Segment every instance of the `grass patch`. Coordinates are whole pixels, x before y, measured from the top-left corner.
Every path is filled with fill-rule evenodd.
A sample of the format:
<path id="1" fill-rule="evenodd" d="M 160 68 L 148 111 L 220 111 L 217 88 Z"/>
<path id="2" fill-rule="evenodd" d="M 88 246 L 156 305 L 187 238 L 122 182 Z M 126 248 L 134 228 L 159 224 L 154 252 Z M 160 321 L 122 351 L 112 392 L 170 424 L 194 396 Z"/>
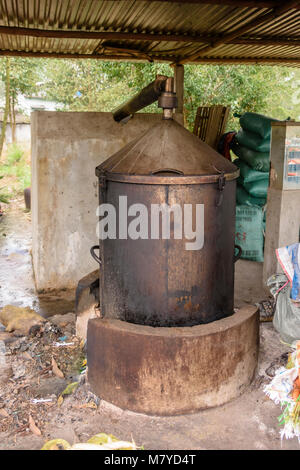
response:
<path id="1" fill-rule="evenodd" d="M 9 201 L 9 196 L 6 191 L 6 188 L 5 187 L 1 187 L 0 190 L 0 204 L 1 202 L 4 203 L 8 203 Z M 0 176 L 0 179 L 3 179 L 4 177 L 5 176 Z"/>
<path id="2" fill-rule="evenodd" d="M 16 144 L 12 144 L 8 147 L 6 157 L 6 161 L 8 165 L 13 165 L 21 160 L 24 155 L 24 151 Z"/>
<path id="3" fill-rule="evenodd" d="M 24 189 L 31 186 L 31 176 L 30 153 L 25 151 L 19 146 L 15 144 L 11 144 L 3 154 L 0 163 L 0 201 L 7 203 L 10 199 L 23 194 Z"/>

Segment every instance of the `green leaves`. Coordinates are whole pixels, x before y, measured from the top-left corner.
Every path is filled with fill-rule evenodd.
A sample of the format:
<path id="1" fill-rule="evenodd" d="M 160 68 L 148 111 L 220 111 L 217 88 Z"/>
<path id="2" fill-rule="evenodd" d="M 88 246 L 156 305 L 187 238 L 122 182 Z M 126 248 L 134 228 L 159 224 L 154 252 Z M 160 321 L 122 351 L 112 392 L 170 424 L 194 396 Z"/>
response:
<path id="1" fill-rule="evenodd" d="M 258 66 L 248 66 L 244 65 L 224 66 L 199 65 L 193 66 L 190 65 L 185 67 L 185 102 L 187 122 L 191 128 L 193 123 L 196 110 L 198 106 L 218 104 L 226 105 L 231 107 L 231 111 L 228 126 L 228 130 L 236 130 L 240 127 L 238 119 L 233 117 L 234 113 L 243 113 L 247 111 L 266 113 L 279 119 L 283 119 L 287 117 L 286 113 L 279 113 L 277 103 L 282 103 L 282 91 L 290 89 L 290 80 L 294 73 L 294 69 L 289 69 L 282 67 Z"/>
<path id="2" fill-rule="evenodd" d="M 10 59 L 10 92 L 12 96 L 16 97 L 19 93 L 24 94 L 34 94 L 38 92 L 39 88 L 38 84 L 39 80 L 39 76 L 41 71 L 41 62 L 37 59 L 22 58 L 18 57 L 14 58 L 12 56 Z M 0 58 L 0 79 L 4 82 L 6 77 L 5 68 L 5 58 Z"/>
<path id="3" fill-rule="evenodd" d="M 1 187 L 0 190 L 0 203 L 6 203 L 7 205 L 8 201 L 9 203 L 8 198 L 5 192 L 5 187 Z M 4 175 L 0 175 L 0 180 L 4 178 Z"/>
<path id="4" fill-rule="evenodd" d="M 15 96 L 19 93 L 30 95 L 37 94 L 45 98 L 61 103 L 60 109 L 67 111 L 111 111 L 154 79 L 157 74 L 173 75 L 173 70 L 168 64 L 120 62 L 111 62 L 87 59 L 83 60 L 11 58 L 11 93 Z M 243 113 L 247 111 L 261 112 L 283 120 L 288 116 L 298 119 L 300 114 L 300 95 L 299 90 L 300 70 L 286 67 L 250 65 L 186 65 L 185 70 L 185 122 L 192 129 L 197 107 L 203 105 L 222 104 L 231 106 L 231 113 L 227 129 L 239 129 L 238 119 L 233 117 L 234 112 Z M 5 81 L 5 57 L 0 62 L 0 80 Z M 146 108 L 144 112 L 159 112 L 156 103 Z M 4 89 L 0 87 L 0 97 Z"/>
<path id="5" fill-rule="evenodd" d="M 0 203 L 4 203 L 8 204 L 9 202 L 8 198 L 4 195 L 2 194 L 1 193 L 1 189 L 0 191 Z"/>

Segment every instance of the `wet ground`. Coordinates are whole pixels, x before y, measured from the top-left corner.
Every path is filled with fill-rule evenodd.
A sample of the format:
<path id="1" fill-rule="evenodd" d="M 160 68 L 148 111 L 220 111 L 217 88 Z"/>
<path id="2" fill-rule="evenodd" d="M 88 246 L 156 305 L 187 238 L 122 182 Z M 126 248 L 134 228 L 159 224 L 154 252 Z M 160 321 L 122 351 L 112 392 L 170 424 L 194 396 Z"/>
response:
<path id="1" fill-rule="evenodd" d="M 22 307 L 29 306 L 43 316 L 46 317 L 59 313 L 59 314 L 74 311 L 74 291 L 66 291 L 37 294 L 34 283 L 34 276 L 32 268 L 31 251 L 31 216 L 30 212 L 26 212 L 24 206 L 23 198 L 11 201 L 9 207 L 0 218 L 0 308 L 6 305 L 13 305 Z"/>
<path id="2" fill-rule="evenodd" d="M 47 439 L 63 438 L 72 443 L 83 442 L 92 435 L 101 432 L 111 433 L 122 439 L 129 440 L 133 438 L 138 445 L 143 445 L 145 449 L 184 449 L 188 450 L 221 449 L 279 449 L 299 450 L 299 442 L 295 439 L 281 441 L 277 419 L 281 412 L 280 407 L 267 398 L 263 391 L 263 386 L 271 380 L 267 373 L 272 362 L 279 363 L 281 357 L 289 351 L 288 347 L 280 342 L 279 336 L 270 323 L 262 323 L 260 329 L 260 351 L 258 368 L 254 382 L 242 396 L 220 407 L 203 411 L 190 415 L 171 417 L 150 417 L 117 408 L 100 399 L 98 409 L 83 408 L 76 397 L 66 399 L 60 409 L 54 404 L 47 412 L 40 436 L 36 436 L 27 429 L 21 434 L 0 433 L 0 449 L 40 449 Z M 30 250 L 31 244 L 30 213 L 24 212 L 23 200 L 11 202 L 10 211 L 0 218 L 0 308 L 7 304 L 32 307 L 45 317 L 74 310 L 74 292 L 55 292 L 39 295 L 35 292 Z M 248 281 L 246 286 L 238 285 L 238 299 L 252 303 L 261 294 L 249 289 L 246 298 L 244 289 L 249 287 Z M 261 268 L 252 264 L 252 280 L 257 277 L 256 271 Z M 240 270 L 246 268 L 241 264 Z"/>

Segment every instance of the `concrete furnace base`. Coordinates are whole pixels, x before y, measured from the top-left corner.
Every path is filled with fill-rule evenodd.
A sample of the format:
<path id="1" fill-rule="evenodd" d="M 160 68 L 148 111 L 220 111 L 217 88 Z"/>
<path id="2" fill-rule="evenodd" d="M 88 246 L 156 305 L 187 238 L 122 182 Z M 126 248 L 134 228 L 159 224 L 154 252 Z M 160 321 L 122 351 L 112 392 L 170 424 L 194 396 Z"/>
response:
<path id="1" fill-rule="evenodd" d="M 246 306 L 230 317 L 208 324 L 189 327 L 156 328 L 132 324 L 118 320 L 90 319 L 88 325 L 88 379 L 95 394 L 121 408 L 152 415 L 169 415 L 182 414 L 220 405 L 240 395 L 251 382 L 257 365 L 259 340 L 259 319 L 256 307 Z"/>

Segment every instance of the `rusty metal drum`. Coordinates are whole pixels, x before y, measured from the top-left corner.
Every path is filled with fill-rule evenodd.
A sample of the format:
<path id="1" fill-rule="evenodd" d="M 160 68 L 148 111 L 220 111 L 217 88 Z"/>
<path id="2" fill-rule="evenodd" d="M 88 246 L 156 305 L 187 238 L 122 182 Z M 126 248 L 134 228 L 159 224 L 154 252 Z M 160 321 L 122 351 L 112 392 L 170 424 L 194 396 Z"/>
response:
<path id="1" fill-rule="evenodd" d="M 175 215 L 171 213 L 170 236 L 166 238 L 140 238 L 120 237 L 100 239 L 100 307 L 102 316 L 150 326 L 190 326 L 214 321 L 233 314 L 235 240 L 235 203 L 236 179 L 239 174 L 238 168 L 177 123 L 171 119 L 161 122 L 101 164 L 96 170 L 99 181 L 99 192 L 100 204 L 108 203 L 114 206 L 118 215 L 135 204 L 143 204 L 147 209 L 147 224 L 149 234 L 152 221 L 151 212 L 153 205 L 160 208 L 162 204 L 176 205 L 185 210 L 185 205 L 203 205 L 203 245 L 201 249 L 187 250 L 187 237 L 179 238 L 174 237 L 175 225 Z M 116 217 L 116 233 L 120 234 L 119 217 Z M 193 227 L 196 222 L 193 210 Z M 128 216 L 129 224 L 132 217 Z"/>

